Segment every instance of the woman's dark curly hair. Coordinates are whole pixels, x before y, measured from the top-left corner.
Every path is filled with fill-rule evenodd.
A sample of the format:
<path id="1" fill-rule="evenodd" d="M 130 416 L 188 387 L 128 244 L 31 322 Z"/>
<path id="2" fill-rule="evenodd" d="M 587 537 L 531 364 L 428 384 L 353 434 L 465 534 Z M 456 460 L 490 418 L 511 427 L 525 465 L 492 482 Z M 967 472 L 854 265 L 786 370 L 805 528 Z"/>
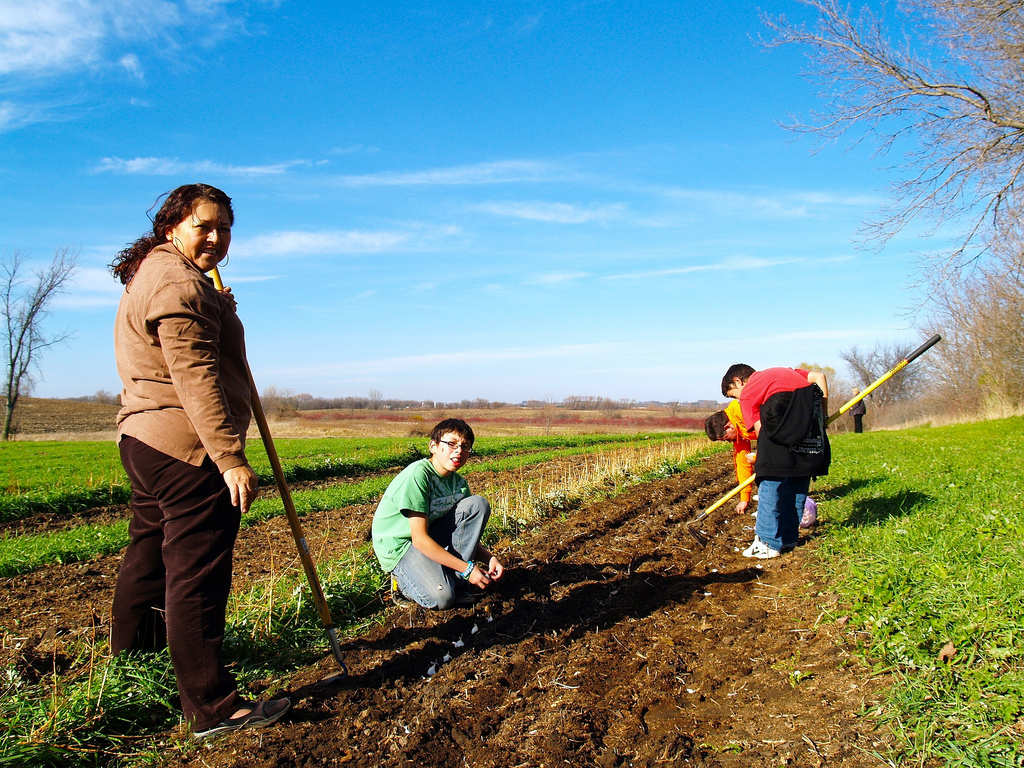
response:
<path id="1" fill-rule="evenodd" d="M 152 230 L 121 251 L 109 267 L 114 276 L 126 285 L 131 281 L 143 259 L 156 247 L 166 241 L 167 232 L 175 227 L 193 213 L 198 206 L 204 203 L 211 203 L 222 206 L 227 210 L 232 224 L 235 220 L 230 198 L 222 190 L 206 184 L 186 184 L 168 193 L 154 218 Z"/>

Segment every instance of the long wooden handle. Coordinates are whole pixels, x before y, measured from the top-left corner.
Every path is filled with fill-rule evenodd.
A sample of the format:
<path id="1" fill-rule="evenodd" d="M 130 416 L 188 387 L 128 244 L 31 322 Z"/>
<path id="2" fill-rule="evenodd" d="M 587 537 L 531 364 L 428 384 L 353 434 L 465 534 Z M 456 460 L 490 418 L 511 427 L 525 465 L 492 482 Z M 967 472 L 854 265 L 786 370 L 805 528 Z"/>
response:
<path id="1" fill-rule="evenodd" d="M 344 667 L 344 662 L 331 615 L 299 517 L 295 507 L 271 433 L 252 373 L 246 361 L 250 392 L 251 406 L 279 491 L 293 537 L 312 592 L 314 603 L 329 639 L 334 657 Z M 214 268 L 209 274 L 218 290 L 222 290 L 224 286 L 218 269 Z"/>

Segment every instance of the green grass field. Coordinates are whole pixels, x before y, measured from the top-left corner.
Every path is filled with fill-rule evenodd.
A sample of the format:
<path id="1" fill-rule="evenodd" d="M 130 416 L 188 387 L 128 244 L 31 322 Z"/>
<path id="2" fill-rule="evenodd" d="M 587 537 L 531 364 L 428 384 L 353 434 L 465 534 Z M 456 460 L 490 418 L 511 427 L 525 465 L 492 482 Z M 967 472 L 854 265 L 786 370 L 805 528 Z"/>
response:
<path id="1" fill-rule="evenodd" d="M 894 685 L 879 717 L 901 737 L 913 765 L 930 758 L 951 766 L 1024 766 L 1024 507 L 1024 481 L 1019 474 L 1017 457 L 1024 451 L 1024 419 L 1016 418 L 968 425 L 841 436 L 833 439 L 833 463 L 830 475 L 815 486 L 828 490 L 820 497 L 828 527 L 817 551 L 821 564 L 844 601 L 839 609 L 861 633 L 863 657 L 872 667 L 894 673 Z"/>
<path id="2" fill-rule="evenodd" d="M 42 442 L 0 442 L 0 522 L 14 520 L 39 512 L 69 514 L 100 506 L 128 503 L 130 491 L 128 481 L 121 466 L 116 445 L 112 442 Z M 401 467 L 427 454 L 427 438 L 331 438 L 274 440 L 288 482 L 347 477 Z M 565 435 L 561 436 L 479 438 L 473 452 L 480 458 L 564 448 L 570 449 L 625 444 L 647 437 L 634 435 Z M 251 440 L 246 451 L 263 487 L 273 485 L 275 480 L 261 440 Z M 682 433 L 660 433 L 649 437 L 653 440 L 678 438 Z"/>
<path id="3" fill-rule="evenodd" d="M 65 672 L 29 681 L 15 668 L 3 670 L 0 704 L 0 765 L 34 767 L 145 764 L 159 761 L 148 740 L 173 728 L 180 718 L 168 655 L 109 658 L 103 637 L 66 651 L 77 656 Z M 685 469 L 704 455 L 723 449 L 700 438 L 686 440 L 661 433 L 656 435 L 572 436 L 533 438 L 502 438 L 478 443 L 478 455 L 464 472 L 510 470 L 563 455 L 635 449 L 638 465 L 616 471 L 611 485 L 606 472 L 590 487 L 580 483 L 577 472 L 572 483 L 556 490 L 559 504 L 547 507 L 537 498 L 530 503 L 538 524 L 543 514 L 560 514 L 587 499 L 611 495 L 648 479 Z M 296 573 L 231 594 L 225 655 L 240 662 L 239 680 L 282 679 L 297 668 L 322 658 L 328 647 L 302 573 Z M 379 599 L 385 579 L 368 545 L 363 545 L 337 559 L 316 564 L 335 624 L 341 633 L 356 633 L 384 611 Z M 35 568 L 58 559 L 82 558 L 118 549 L 126 542 L 126 522 L 107 526 L 84 525 L 61 533 L 0 538 L 0 562 L 13 571 Z M 308 462 L 350 461 L 355 453 L 367 465 L 380 455 L 401 457 L 409 441 L 362 441 L 350 440 L 282 441 L 281 453 L 293 466 Z M 487 542 L 513 537 L 521 528 L 521 515 L 495 514 L 486 534 Z M 339 483 L 336 489 L 357 488 L 356 494 L 380 495 L 393 474 L 352 483 Z M 60 455 L 61 443 L 45 446 L 66 461 L 73 454 L 87 457 L 82 463 L 98 462 L 108 448 L 104 443 Z M 301 498 L 306 506 L 333 503 L 352 491 L 328 489 L 329 497 L 316 490 Z M 683 444 L 678 462 L 667 462 L 653 449 L 664 443 Z M 67 476 L 88 476 L 82 469 L 66 465 Z M 266 514 L 256 509 L 246 518 L 251 522 Z M 266 498 L 267 505 L 279 507 L 281 502 Z M 36 485 L 45 494 L 45 484 Z"/>
<path id="4" fill-rule="evenodd" d="M 385 470 L 384 474 L 350 482 L 342 481 L 327 487 L 297 491 L 291 494 L 299 515 L 377 501 L 400 468 L 426 454 L 410 439 L 379 438 L 375 439 L 339 438 L 331 439 L 281 441 L 278 451 L 288 480 L 338 478 Z M 33 450 L 30 444 L 6 444 L 31 447 L 10 453 L 27 470 L 25 485 L 33 487 L 33 492 L 7 495 L 9 510 L 31 508 L 37 499 L 46 499 L 47 509 L 68 514 L 88 507 L 91 490 L 84 479 L 97 476 L 93 472 L 117 453 L 106 443 L 55 443 Z M 0 577 L 24 573 L 51 563 L 70 563 L 115 552 L 128 543 L 126 520 L 107 524 L 84 524 L 67 530 L 0 538 Z M 508 470 L 571 455 L 599 453 L 611 447 L 632 444 L 656 445 L 679 440 L 680 434 L 662 433 L 650 436 L 575 436 L 485 439 L 474 449 L 475 457 L 462 473 Z M 243 527 L 285 512 L 279 497 L 257 499 L 243 519 Z M 252 448 L 252 461 L 264 485 L 273 483 L 266 452 Z M 45 478 L 53 476 L 44 470 L 46 456 L 65 467 L 54 488 L 47 488 Z M 128 482 L 121 469 L 120 487 L 127 502 Z"/>

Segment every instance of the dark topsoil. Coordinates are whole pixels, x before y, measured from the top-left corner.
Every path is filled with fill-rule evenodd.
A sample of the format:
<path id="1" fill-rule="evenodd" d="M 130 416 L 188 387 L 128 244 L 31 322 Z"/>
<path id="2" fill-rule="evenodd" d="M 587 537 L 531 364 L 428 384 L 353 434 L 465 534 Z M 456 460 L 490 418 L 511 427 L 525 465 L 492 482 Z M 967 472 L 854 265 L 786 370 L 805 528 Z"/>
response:
<path id="1" fill-rule="evenodd" d="M 701 551 L 683 524 L 734 485 L 730 457 L 721 453 L 683 475 L 645 485 L 615 499 L 599 502 L 551 522 L 502 555 L 509 571 L 474 607 L 442 613 L 391 607 L 383 625 L 341 644 L 351 675 L 341 683 L 329 681 L 338 669 L 332 656 L 293 674 L 284 685 L 295 706 L 282 722 L 266 730 L 233 732 L 206 746 L 166 750 L 166 764 L 209 768 L 346 765 L 367 766 L 772 766 L 878 766 L 889 742 L 862 713 L 879 698 L 879 686 L 853 658 L 849 632 L 824 616 L 837 602 L 807 566 L 816 544 L 806 533 L 796 552 L 772 561 L 749 561 L 739 554 L 752 537 L 752 518 L 724 509 L 708 521 L 713 543 Z M 68 638 L 80 633 L 105 633 L 117 556 L 1 580 L 2 663 L 49 672 Z M 236 586 L 272 567 L 267 554 L 291 551 L 286 522 L 279 518 L 242 532 L 236 551 Z M 372 508 L 363 506 L 305 518 L 307 536 L 329 556 L 364 539 Z"/>

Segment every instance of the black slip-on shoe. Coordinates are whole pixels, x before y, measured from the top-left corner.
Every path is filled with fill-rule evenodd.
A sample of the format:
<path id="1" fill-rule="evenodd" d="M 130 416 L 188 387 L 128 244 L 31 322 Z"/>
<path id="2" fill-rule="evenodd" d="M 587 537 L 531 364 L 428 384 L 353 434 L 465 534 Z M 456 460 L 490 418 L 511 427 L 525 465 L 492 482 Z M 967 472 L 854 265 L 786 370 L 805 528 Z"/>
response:
<path id="1" fill-rule="evenodd" d="M 259 728 L 268 726 L 280 720 L 291 707 L 291 701 L 286 698 L 282 698 L 254 703 L 254 708 L 247 714 L 227 719 L 208 729 L 194 733 L 194 738 L 198 740 L 205 740 L 212 736 L 230 731 L 248 728 Z"/>

